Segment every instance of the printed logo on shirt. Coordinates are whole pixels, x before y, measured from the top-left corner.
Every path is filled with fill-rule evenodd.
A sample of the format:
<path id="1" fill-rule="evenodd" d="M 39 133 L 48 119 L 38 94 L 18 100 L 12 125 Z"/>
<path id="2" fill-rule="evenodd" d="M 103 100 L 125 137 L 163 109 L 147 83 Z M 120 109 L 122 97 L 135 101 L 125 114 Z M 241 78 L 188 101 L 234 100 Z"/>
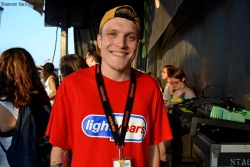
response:
<path id="1" fill-rule="evenodd" d="M 82 124 L 82 129 L 85 134 L 90 137 L 110 138 L 111 141 L 114 141 L 108 122 L 105 115 L 89 115 L 83 119 Z M 130 118 L 127 132 L 125 138 L 125 142 L 142 142 L 146 133 L 146 121 L 144 117 L 142 116 L 131 114 Z M 116 122 L 118 126 L 119 131 L 121 130 L 122 124 L 123 114 L 114 114 Z"/>

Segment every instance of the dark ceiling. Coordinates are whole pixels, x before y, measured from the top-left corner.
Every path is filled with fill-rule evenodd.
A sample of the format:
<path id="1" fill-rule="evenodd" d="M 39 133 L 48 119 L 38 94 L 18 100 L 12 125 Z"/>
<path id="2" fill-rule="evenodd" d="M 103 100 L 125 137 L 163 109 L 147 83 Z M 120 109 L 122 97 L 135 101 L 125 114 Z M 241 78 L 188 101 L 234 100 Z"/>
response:
<path id="1" fill-rule="evenodd" d="M 131 5 L 138 13 L 142 21 L 144 16 L 143 7 L 144 0 L 46 0 L 45 3 L 45 26 L 53 26 L 57 27 L 58 26 L 71 27 L 84 28 L 88 28 L 88 23 L 90 18 L 95 19 L 99 22 L 106 11 L 116 6 L 123 5 Z"/>

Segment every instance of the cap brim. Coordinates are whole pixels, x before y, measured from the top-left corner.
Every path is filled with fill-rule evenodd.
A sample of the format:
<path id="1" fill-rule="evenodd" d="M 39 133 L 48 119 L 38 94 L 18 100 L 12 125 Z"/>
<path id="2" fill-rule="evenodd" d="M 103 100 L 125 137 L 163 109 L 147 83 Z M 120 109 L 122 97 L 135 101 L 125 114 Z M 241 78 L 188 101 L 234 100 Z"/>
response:
<path id="1" fill-rule="evenodd" d="M 131 6 L 127 5 L 121 5 L 123 6 L 118 6 L 112 9 L 111 9 L 105 13 L 100 23 L 99 28 L 99 34 L 101 30 L 101 29 L 105 23 L 111 19 L 115 18 L 116 17 L 120 17 L 126 19 L 127 19 L 134 22 L 136 25 L 139 31 L 139 36 L 141 32 L 140 21 L 140 19 L 136 12 L 135 11 Z M 122 8 L 123 7 L 127 7 L 131 9 L 132 9 L 133 12 L 135 17 L 133 17 L 133 20 L 129 19 L 127 18 L 129 17 L 121 17 L 121 15 L 119 16 L 114 16 L 116 15 L 116 11 L 120 8 Z M 101 54 L 101 51 L 99 47 L 98 46 L 98 42 L 96 46 L 96 51 L 99 56 L 103 56 Z"/>

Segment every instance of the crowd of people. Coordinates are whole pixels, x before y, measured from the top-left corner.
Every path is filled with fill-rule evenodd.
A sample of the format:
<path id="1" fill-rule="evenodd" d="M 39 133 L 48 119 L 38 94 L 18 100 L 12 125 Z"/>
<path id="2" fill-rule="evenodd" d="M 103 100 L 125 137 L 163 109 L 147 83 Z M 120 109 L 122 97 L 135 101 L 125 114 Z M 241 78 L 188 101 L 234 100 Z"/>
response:
<path id="1" fill-rule="evenodd" d="M 195 97 L 194 91 L 185 84 L 186 78 L 184 71 L 172 65 L 163 66 L 161 77 L 167 83 L 162 89 L 152 73 L 144 73 L 133 68 L 131 64 L 136 55 L 142 33 L 139 18 L 136 12 L 131 6 L 123 5 L 114 8 L 106 12 L 100 23 L 96 49 L 88 50 L 85 57 L 76 54 L 72 54 L 62 57 L 60 61 L 61 81 L 54 72 L 54 64 L 49 62 L 42 65 L 42 82 L 40 78 L 31 54 L 23 48 L 12 48 L 3 52 L 0 57 L 0 162 L 0 166 L 40 166 L 38 148 L 31 148 L 33 152 L 27 149 L 19 158 L 28 159 L 22 162 L 16 161 L 8 157 L 13 154 L 12 146 L 17 144 L 14 136 L 22 134 L 17 125 L 22 118 L 22 111 L 30 111 L 30 126 L 34 125 L 36 133 L 32 135 L 39 139 L 45 136 L 49 137 L 49 143 L 53 146 L 50 153 L 50 166 L 128 166 L 141 167 L 148 166 L 152 167 L 160 166 L 161 161 L 171 164 L 171 141 L 173 137 L 169 118 L 169 114 L 174 104 L 180 103 L 187 99 Z M 29 140 L 36 147 L 37 139 Z M 32 134 L 26 133 L 25 140 Z"/>

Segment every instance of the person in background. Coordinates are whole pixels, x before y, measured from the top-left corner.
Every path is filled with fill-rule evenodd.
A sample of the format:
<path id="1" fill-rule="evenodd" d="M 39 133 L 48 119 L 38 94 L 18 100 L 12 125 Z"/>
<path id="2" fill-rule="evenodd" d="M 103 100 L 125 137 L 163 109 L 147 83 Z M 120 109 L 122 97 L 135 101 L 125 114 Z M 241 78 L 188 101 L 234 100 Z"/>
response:
<path id="1" fill-rule="evenodd" d="M 180 165 L 179 164 L 181 163 L 183 154 L 183 150 L 182 135 L 184 135 L 184 130 L 177 116 L 174 114 L 175 112 L 173 105 L 181 103 L 188 99 L 191 99 L 197 96 L 195 95 L 194 91 L 191 88 L 187 87 L 185 83 L 186 79 L 186 76 L 183 70 L 179 68 L 168 68 L 168 73 L 170 81 L 170 83 L 173 87 L 170 98 L 169 102 L 168 109 L 170 113 L 169 116 L 170 121 L 171 119 L 171 127 L 173 134 L 173 138 L 171 142 L 171 157 L 172 155 L 171 162 L 171 166 L 175 167 Z"/>
<path id="2" fill-rule="evenodd" d="M 54 65 L 52 63 L 48 62 L 43 65 L 41 65 L 42 69 L 42 76 L 44 83 L 45 90 L 50 99 L 51 105 L 53 105 L 54 99 L 55 98 L 57 89 L 59 85 L 59 81 L 58 77 L 54 72 Z"/>
<path id="3" fill-rule="evenodd" d="M 61 80 L 62 82 L 65 77 L 74 72 L 88 67 L 88 66 L 86 62 L 83 57 L 80 56 L 76 54 L 69 54 L 71 55 L 67 55 L 61 58 L 60 63 Z M 72 153 L 73 152 L 69 151 L 69 162 L 71 161 Z"/>
<path id="4" fill-rule="evenodd" d="M 169 80 L 170 78 L 170 83 L 173 87 L 173 90 L 171 91 L 170 102 L 171 105 L 179 103 L 182 103 L 184 100 L 189 99 L 196 97 L 195 93 L 194 92 L 191 88 L 187 87 L 185 83 L 186 77 L 184 71 L 179 68 L 169 68 L 168 70 Z"/>
<path id="5" fill-rule="evenodd" d="M 50 138 L 50 142 L 53 146 L 51 154 L 51 166 L 67 166 L 68 162 L 68 150 L 71 148 L 73 153 L 71 167 L 82 166 L 107 167 L 120 166 L 147 167 L 154 167 L 159 166 L 160 160 L 158 142 L 172 139 L 172 135 L 166 110 L 158 84 L 153 78 L 131 67 L 132 62 L 136 56 L 140 40 L 140 36 L 141 30 L 139 17 L 131 6 L 125 5 L 116 7 L 106 12 L 101 21 L 97 38 L 97 52 L 102 58 L 102 63 L 76 72 L 66 77 L 59 87 L 46 133 Z"/>
<path id="6" fill-rule="evenodd" d="M 80 56 L 76 54 L 69 54 L 71 55 L 67 55 L 61 58 L 60 63 L 61 80 L 61 81 L 68 75 L 74 72 L 84 68 L 87 68 L 88 66 L 86 62 L 83 57 Z"/>
<path id="7" fill-rule="evenodd" d="M 44 136 L 48 121 L 50 112 L 51 106 L 49 99 L 44 89 L 44 87 L 41 81 L 34 61 L 32 57 L 28 51 L 23 48 L 10 48 L 2 53 L 0 57 L 0 145 L 1 143 L 0 152 L 0 165 L 5 167 L 10 166 L 18 166 L 22 167 L 29 166 L 34 166 L 38 167 L 39 165 L 37 154 L 37 147 L 30 149 L 30 146 L 37 146 L 37 139 Z M 19 138 L 24 138 L 23 143 L 18 143 L 18 145 L 22 144 L 25 145 L 25 150 L 20 151 L 13 154 L 13 150 L 15 152 L 16 142 L 12 146 L 12 141 L 13 135 L 17 134 L 17 121 L 22 122 L 18 117 L 22 117 L 23 111 L 21 108 L 29 107 L 31 111 L 31 117 L 35 119 L 36 125 L 28 125 L 35 128 L 36 136 L 35 140 L 28 132 L 28 136 L 25 126 L 23 124 L 22 137 Z M 11 152 L 12 153 L 14 160 L 7 159 L 4 149 L 9 151 L 10 147 L 14 147 Z M 39 115 L 38 119 L 33 115 Z M 28 121 L 25 119 L 26 126 Z M 46 106 L 47 110 L 44 110 Z M 15 159 L 14 157 L 19 157 Z"/>
<path id="8" fill-rule="evenodd" d="M 169 101 L 171 94 L 171 93 L 173 89 L 172 85 L 170 84 L 170 80 L 168 74 L 168 68 L 172 68 L 175 66 L 171 65 L 167 65 L 163 67 L 161 75 L 162 79 L 162 80 L 166 82 L 166 84 L 163 90 L 163 98 L 166 105 L 166 107 L 169 103 Z"/>
<path id="9" fill-rule="evenodd" d="M 169 100 L 170 100 L 171 93 L 173 89 L 172 85 L 170 84 L 170 80 L 168 74 L 168 69 L 170 68 L 174 68 L 174 66 L 172 65 L 165 65 L 162 70 L 161 74 L 162 80 L 166 82 L 166 84 L 163 90 L 163 99 L 166 106 L 169 104 Z M 165 167 L 170 166 L 171 162 L 171 141 L 164 141 L 160 143 L 159 146 L 160 153 L 161 167 Z"/>
<path id="10" fill-rule="evenodd" d="M 93 49 L 89 49 L 86 54 L 85 58 L 84 58 L 88 66 L 90 67 L 95 65 L 101 63 L 101 57 L 95 52 L 97 51 Z"/>

